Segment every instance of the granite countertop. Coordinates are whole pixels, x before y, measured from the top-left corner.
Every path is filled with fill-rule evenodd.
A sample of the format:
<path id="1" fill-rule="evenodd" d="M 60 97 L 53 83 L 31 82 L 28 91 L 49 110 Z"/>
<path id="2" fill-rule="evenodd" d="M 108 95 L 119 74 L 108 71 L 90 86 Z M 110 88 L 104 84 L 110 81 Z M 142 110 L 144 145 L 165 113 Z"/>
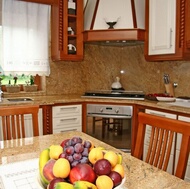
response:
<path id="1" fill-rule="evenodd" d="M 34 99 L 32 100 L 34 101 L 18 102 L 10 102 L 6 99 L 8 98 L 3 98 L 2 102 L 0 102 L 0 106 L 15 105 L 25 104 L 30 103 L 30 104 L 49 105 L 54 105 L 64 103 L 80 103 L 84 102 L 89 103 L 87 102 L 98 103 L 105 103 L 124 104 L 122 105 L 128 104 L 137 105 L 155 108 L 159 109 L 172 111 L 181 113 L 188 114 L 190 115 L 190 108 L 176 106 L 170 105 L 166 102 L 162 102 L 147 100 L 137 100 L 117 99 L 97 98 L 85 98 L 80 96 L 82 95 L 75 95 L 69 94 L 71 95 L 52 95 L 32 96 L 25 96 L 26 99 L 26 97 Z M 23 98 L 21 97 L 8 97 L 11 98 Z"/>
<path id="2" fill-rule="evenodd" d="M 106 144 L 81 132 L 75 131 L 68 132 L 51 135 L 47 135 L 36 137 L 17 140 L 13 140 L 2 142 L 0 142 L 0 164 L 8 164 L 13 162 L 22 161 L 35 158 L 38 158 L 41 151 L 46 148 L 53 144 L 60 144 L 62 140 L 76 136 L 80 136 L 84 139 L 91 140 L 95 146 L 99 146 L 103 147 L 108 150 L 113 150 L 122 153 L 123 159 L 123 163 L 125 168 L 126 178 L 125 187 L 128 189 L 158 189 L 185 189 L 190 188 L 190 183 L 184 181 L 180 179 L 154 167 L 144 162 L 133 157 L 129 154 L 125 153 Z"/>

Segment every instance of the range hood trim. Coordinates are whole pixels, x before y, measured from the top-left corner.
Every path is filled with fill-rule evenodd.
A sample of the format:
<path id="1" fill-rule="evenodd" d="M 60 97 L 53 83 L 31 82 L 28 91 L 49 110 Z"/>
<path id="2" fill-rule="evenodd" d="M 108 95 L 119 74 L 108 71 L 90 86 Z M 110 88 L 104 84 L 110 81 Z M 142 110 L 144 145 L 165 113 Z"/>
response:
<path id="1" fill-rule="evenodd" d="M 133 41 L 135 40 L 140 41 L 144 41 L 145 39 L 145 30 L 143 29 L 110 29 L 106 30 L 85 30 L 83 33 L 83 38 L 84 42 L 107 41 L 125 41 L 123 40 L 129 41 Z"/>

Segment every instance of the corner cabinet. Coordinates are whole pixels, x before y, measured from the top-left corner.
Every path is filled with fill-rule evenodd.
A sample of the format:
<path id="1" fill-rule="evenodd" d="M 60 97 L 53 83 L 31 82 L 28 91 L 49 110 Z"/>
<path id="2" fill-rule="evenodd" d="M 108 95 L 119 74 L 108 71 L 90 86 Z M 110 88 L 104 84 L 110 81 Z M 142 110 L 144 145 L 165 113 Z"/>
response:
<path id="1" fill-rule="evenodd" d="M 79 61 L 83 60 L 83 1 L 79 0 L 58 0 L 58 3 L 52 5 L 51 14 L 52 14 L 51 19 L 51 56 L 53 61 L 60 61 L 64 60 L 71 61 Z"/>
<path id="2" fill-rule="evenodd" d="M 146 24 L 145 43 L 145 57 L 147 61 L 155 61 L 176 60 L 190 60 L 190 1 L 186 0 L 166 0 L 168 1 L 162 0 L 146 0 L 146 21 L 145 26 Z"/>

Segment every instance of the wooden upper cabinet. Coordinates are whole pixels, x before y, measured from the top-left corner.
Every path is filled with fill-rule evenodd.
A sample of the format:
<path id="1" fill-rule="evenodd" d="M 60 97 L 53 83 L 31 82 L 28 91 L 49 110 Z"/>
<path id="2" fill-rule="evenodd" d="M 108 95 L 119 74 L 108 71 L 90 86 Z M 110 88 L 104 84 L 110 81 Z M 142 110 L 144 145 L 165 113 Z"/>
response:
<path id="1" fill-rule="evenodd" d="M 146 21 L 145 26 L 146 24 L 145 43 L 145 57 L 147 61 L 154 61 L 177 60 L 190 60 L 190 1 L 188 0 L 150 0 L 146 0 Z"/>
<path id="2" fill-rule="evenodd" d="M 58 0 L 58 4 L 56 4 L 52 5 L 51 14 L 52 14 L 51 19 L 51 56 L 53 61 L 60 61 L 64 60 L 73 61 L 79 61 L 83 60 L 83 1 L 81 0 L 75 0 L 71 1 L 63 0 Z"/>

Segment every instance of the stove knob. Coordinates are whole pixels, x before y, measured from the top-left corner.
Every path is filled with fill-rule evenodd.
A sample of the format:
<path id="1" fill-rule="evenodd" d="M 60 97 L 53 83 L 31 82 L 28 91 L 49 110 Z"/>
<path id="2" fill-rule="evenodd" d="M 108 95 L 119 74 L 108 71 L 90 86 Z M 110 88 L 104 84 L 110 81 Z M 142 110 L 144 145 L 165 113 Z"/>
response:
<path id="1" fill-rule="evenodd" d="M 119 109 L 116 109 L 115 112 L 118 113 L 119 113 Z"/>
<path id="2" fill-rule="evenodd" d="M 100 108 L 100 112 L 103 112 L 103 108 Z"/>

